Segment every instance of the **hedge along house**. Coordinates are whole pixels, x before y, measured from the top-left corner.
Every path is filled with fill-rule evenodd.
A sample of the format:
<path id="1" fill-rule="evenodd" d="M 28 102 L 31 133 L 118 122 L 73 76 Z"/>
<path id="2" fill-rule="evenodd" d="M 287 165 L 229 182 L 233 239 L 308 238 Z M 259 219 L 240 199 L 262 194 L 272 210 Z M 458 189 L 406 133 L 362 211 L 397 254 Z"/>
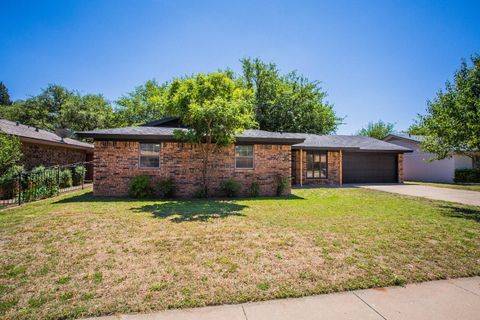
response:
<path id="1" fill-rule="evenodd" d="M 257 181 L 260 186 L 260 195 L 268 196 L 276 194 L 279 178 L 291 178 L 294 184 L 327 184 L 340 185 L 346 182 L 403 182 L 402 154 L 411 150 L 371 138 L 348 136 L 325 136 L 295 133 L 282 133 L 259 130 L 246 130 L 237 136 L 235 144 L 222 149 L 212 156 L 209 183 L 210 194 L 216 196 L 221 196 L 220 184 L 227 179 L 232 178 L 240 182 L 242 187 L 241 195 L 247 195 L 252 182 Z M 128 194 L 128 183 L 132 177 L 142 174 L 151 176 L 154 183 L 164 178 L 172 178 L 176 186 L 176 195 L 180 197 L 192 197 L 202 184 L 201 173 L 202 162 L 200 148 L 196 145 L 175 140 L 174 131 L 183 128 L 177 118 L 166 118 L 140 126 L 89 131 L 76 133 L 81 137 L 91 138 L 95 141 L 94 166 L 94 194 L 104 196 L 124 196 Z M 350 178 L 361 172 L 365 175 L 359 179 Z"/>
<path id="2" fill-rule="evenodd" d="M 4 119 L 0 119 L 0 131 L 10 135 L 18 137 L 21 143 L 22 158 L 20 163 L 28 170 L 38 166 L 44 166 L 46 167 L 58 165 L 64 165 L 89 161 L 93 159 L 93 153 L 94 145 L 83 142 L 67 137 L 61 136 L 55 133 Z"/>

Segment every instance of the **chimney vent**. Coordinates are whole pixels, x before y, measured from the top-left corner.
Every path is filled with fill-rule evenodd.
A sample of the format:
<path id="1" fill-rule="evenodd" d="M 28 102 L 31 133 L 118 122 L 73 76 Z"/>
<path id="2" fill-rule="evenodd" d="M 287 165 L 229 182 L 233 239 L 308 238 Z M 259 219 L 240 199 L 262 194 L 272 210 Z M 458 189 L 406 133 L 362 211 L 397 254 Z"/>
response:
<path id="1" fill-rule="evenodd" d="M 55 134 L 59 136 L 60 137 L 62 142 L 65 140 L 63 139 L 71 136 L 71 133 L 69 129 L 63 128 L 59 128 L 55 130 Z"/>

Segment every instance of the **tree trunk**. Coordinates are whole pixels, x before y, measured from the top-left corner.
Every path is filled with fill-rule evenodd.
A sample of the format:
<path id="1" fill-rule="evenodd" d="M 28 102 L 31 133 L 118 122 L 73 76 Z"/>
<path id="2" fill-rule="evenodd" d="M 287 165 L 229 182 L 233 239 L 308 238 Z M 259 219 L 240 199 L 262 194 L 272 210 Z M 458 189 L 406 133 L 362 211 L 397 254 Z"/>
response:
<path id="1" fill-rule="evenodd" d="M 203 155 L 202 172 L 202 180 L 204 196 L 208 198 L 208 172 L 209 152 L 209 144 L 203 144 L 202 151 Z"/>
<path id="2" fill-rule="evenodd" d="M 479 169 L 480 171 L 480 155 L 476 154 L 478 155 L 473 155 L 471 156 L 472 160 L 472 167 L 475 169 Z"/>

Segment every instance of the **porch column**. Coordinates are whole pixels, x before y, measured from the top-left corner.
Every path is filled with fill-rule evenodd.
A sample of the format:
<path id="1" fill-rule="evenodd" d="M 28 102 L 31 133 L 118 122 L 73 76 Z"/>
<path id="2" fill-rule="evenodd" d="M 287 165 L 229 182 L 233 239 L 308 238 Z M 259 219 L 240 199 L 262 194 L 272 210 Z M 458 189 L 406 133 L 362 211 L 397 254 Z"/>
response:
<path id="1" fill-rule="evenodd" d="M 300 149 L 300 186 L 304 185 L 303 184 L 303 149 Z"/>
<path id="2" fill-rule="evenodd" d="M 339 152 L 339 162 L 340 160 L 339 166 L 340 186 L 342 186 L 343 182 L 343 156 L 342 149 L 340 149 Z"/>

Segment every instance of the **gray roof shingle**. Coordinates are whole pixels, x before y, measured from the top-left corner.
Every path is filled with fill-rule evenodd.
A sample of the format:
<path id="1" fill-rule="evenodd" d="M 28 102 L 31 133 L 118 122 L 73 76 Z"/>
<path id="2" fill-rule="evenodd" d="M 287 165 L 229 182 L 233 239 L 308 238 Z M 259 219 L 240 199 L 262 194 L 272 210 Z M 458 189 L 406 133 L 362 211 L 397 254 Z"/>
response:
<path id="1" fill-rule="evenodd" d="M 77 132 L 77 135 L 81 137 L 87 137 L 97 139 L 133 139 L 152 140 L 156 139 L 161 140 L 171 140 L 174 136 L 174 130 L 188 130 L 183 128 L 161 127 L 137 126 L 130 127 L 107 129 L 95 130 L 91 131 Z M 294 144 L 302 142 L 305 139 L 292 134 L 286 133 L 272 132 L 261 130 L 249 129 L 251 130 L 246 130 L 237 136 L 237 140 L 241 142 L 249 142 L 262 141 L 266 143 L 271 142 L 280 142 L 288 144 Z"/>
<path id="2" fill-rule="evenodd" d="M 412 150 L 393 144 L 368 137 L 359 136 L 337 135 L 321 135 L 298 133 L 284 133 L 250 129 L 243 132 L 236 137 L 239 142 L 250 142 L 281 143 L 292 144 L 295 149 L 303 148 L 333 150 L 344 149 L 348 149 L 360 151 L 387 151 L 408 152 Z M 131 127 L 108 129 L 96 130 L 76 133 L 82 137 L 88 137 L 96 139 L 118 139 L 165 140 L 171 140 L 174 134 L 174 130 L 187 130 L 179 128 L 161 127 L 135 126 Z"/>
<path id="3" fill-rule="evenodd" d="M 68 138 L 64 138 L 63 142 L 61 137 L 56 134 L 52 132 L 21 124 L 4 119 L 0 119 L 0 131 L 22 138 L 32 139 L 56 144 L 61 145 L 65 147 L 69 147 L 87 149 L 93 149 L 94 146 L 91 144 L 79 141 L 74 139 Z"/>
<path id="4" fill-rule="evenodd" d="M 343 149 L 348 150 L 348 149 L 360 151 L 389 151 L 410 152 L 410 149 L 393 144 L 380 140 L 369 137 L 349 135 L 320 135 L 296 133 L 299 137 L 305 137 L 305 142 L 292 146 L 297 149 L 301 148 L 322 149 Z"/>
<path id="5" fill-rule="evenodd" d="M 410 140 L 416 142 L 421 142 L 426 138 L 422 135 L 412 135 L 404 133 L 393 133 L 395 134 L 390 134 L 384 139 L 387 139 L 391 137 L 396 137 L 398 138 Z"/>

